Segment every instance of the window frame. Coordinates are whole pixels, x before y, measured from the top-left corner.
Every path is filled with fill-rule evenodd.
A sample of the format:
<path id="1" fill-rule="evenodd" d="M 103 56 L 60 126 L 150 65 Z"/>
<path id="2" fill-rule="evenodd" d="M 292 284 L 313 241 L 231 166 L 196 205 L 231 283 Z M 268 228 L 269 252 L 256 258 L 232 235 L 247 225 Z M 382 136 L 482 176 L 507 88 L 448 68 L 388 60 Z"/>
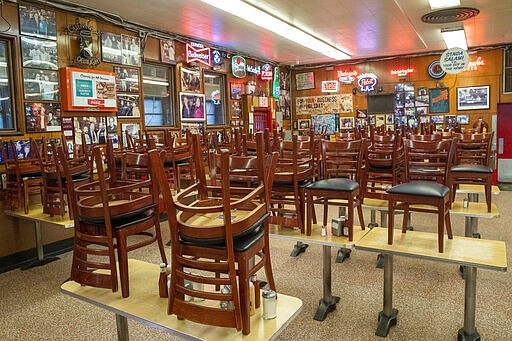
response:
<path id="1" fill-rule="evenodd" d="M 176 79 L 176 66 L 173 64 L 165 64 L 153 62 L 143 62 L 140 69 L 141 95 L 142 99 L 141 103 L 145 102 L 144 79 L 144 65 L 155 67 L 167 69 L 169 77 L 168 81 L 169 87 L 170 100 L 172 108 L 173 121 L 172 125 L 146 126 L 146 109 L 144 104 L 143 104 L 144 112 L 143 110 L 144 116 L 143 121 L 145 130 L 152 131 L 160 131 L 163 129 L 178 128 L 179 114 L 179 110 L 177 107 Z"/>
<path id="2" fill-rule="evenodd" d="M 9 80 L 11 83 L 10 89 L 12 112 L 13 128 L 5 129 L 0 128 L 0 136 L 16 136 L 23 135 L 23 131 L 21 129 L 25 120 L 24 115 L 24 94 L 22 86 L 23 82 L 23 76 L 22 75 L 23 69 L 21 65 L 21 58 L 20 41 L 21 37 L 17 36 L 17 37 L 5 35 L 0 35 L 0 40 L 6 43 L 7 47 L 8 65 L 9 69 L 8 72 Z"/>
<path id="3" fill-rule="evenodd" d="M 502 93 L 505 94 L 512 94 L 512 73 L 509 82 L 511 85 L 511 87 L 508 92 L 506 88 L 507 72 L 505 71 L 509 70 L 512 71 L 512 45 L 510 45 L 503 49 L 503 56 L 502 73 L 503 77 L 502 78 Z M 506 66 L 507 59 L 507 55 L 509 55 L 511 61 L 511 65 Z"/>
<path id="4" fill-rule="evenodd" d="M 224 95 L 224 100 L 222 104 L 223 108 L 223 123 L 217 124 L 208 124 L 207 121 L 208 114 L 206 113 L 205 119 L 205 124 L 208 128 L 213 127 L 213 128 L 224 127 L 228 125 L 228 105 L 229 99 L 227 86 L 228 80 L 227 74 L 221 72 L 217 72 L 209 70 L 203 70 L 203 82 L 204 92 L 205 96 L 209 96 L 206 93 L 206 84 L 205 80 L 206 78 L 205 74 L 210 74 L 218 76 L 223 77 L 223 86 L 221 85 L 223 89 Z M 205 111 L 206 109 L 206 99 L 205 101 Z"/>

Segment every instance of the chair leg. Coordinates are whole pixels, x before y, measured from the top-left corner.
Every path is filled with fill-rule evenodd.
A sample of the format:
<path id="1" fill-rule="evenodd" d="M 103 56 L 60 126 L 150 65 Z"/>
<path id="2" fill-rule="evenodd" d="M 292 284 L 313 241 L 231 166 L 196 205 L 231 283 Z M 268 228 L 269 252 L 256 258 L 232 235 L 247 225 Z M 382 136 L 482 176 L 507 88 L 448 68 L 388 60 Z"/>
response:
<path id="1" fill-rule="evenodd" d="M 441 253 L 445 252 L 444 251 L 444 224 L 446 217 L 445 213 L 446 213 L 445 207 L 445 203 L 441 203 L 438 208 L 439 212 L 438 213 L 438 251 Z"/>
<path id="2" fill-rule="evenodd" d="M 358 213 L 359 222 L 361 227 L 361 230 L 365 230 L 364 216 L 363 214 L 362 205 L 362 201 L 361 199 L 358 203 L 357 207 Z"/>
<path id="3" fill-rule="evenodd" d="M 354 197 L 350 196 L 347 201 L 347 212 L 348 220 L 347 220 L 349 236 L 349 241 L 353 241 L 353 235 L 354 215 Z"/>
<path id="4" fill-rule="evenodd" d="M 265 227 L 266 231 L 264 236 L 265 244 L 263 247 L 264 261 L 264 267 L 267 281 L 269 286 L 272 290 L 276 291 L 276 288 L 273 273 L 270 254 L 270 249 L 269 234 L 267 233 L 269 226 L 268 221 L 265 222 Z"/>
<path id="5" fill-rule="evenodd" d="M 325 198 L 323 200 L 323 226 L 325 226 L 327 225 L 328 209 L 328 200 L 329 199 Z"/>
<path id="6" fill-rule="evenodd" d="M 407 229 L 407 226 L 409 222 L 409 216 L 410 218 L 409 211 L 409 206 L 407 205 L 406 204 L 403 215 L 404 214 L 402 226 L 402 233 L 406 233 Z"/>
<path id="7" fill-rule="evenodd" d="M 314 206 L 312 194 L 311 196 L 309 192 L 306 192 L 307 207 L 306 226 L 306 235 L 309 236 L 311 235 L 312 215 L 313 215 Z"/>
<path id="8" fill-rule="evenodd" d="M 451 220 L 450 216 L 449 207 L 450 203 L 448 203 L 445 209 L 445 220 L 446 230 L 448 237 L 448 239 L 453 239 L 453 235 L 451 225 Z"/>
<path id="9" fill-rule="evenodd" d="M 491 212 L 492 206 L 491 208 L 492 194 L 492 185 L 489 183 L 485 185 L 485 193 L 487 208 L 488 212 Z"/>
<path id="10" fill-rule="evenodd" d="M 121 286 L 122 297 L 125 298 L 129 296 L 129 284 L 128 265 L 127 242 L 127 237 L 124 235 L 120 235 L 118 234 L 116 238 L 117 240 L 117 246 L 119 266 L 119 274 L 120 278 Z"/>
<path id="11" fill-rule="evenodd" d="M 394 218 L 394 209 L 395 201 L 390 198 L 388 202 L 388 244 L 391 245 L 393 244 L 393 238 Z"/>
<path id="12" fill-rule="evenodd" d="M 156 213 L 155 222 L 155 234 L 157 241 L 161 258 L 164 263 L 168 264 L 163 242 L 161 234 L 161 231 L 159 219 L 159 215 L 157 214 Z"/>
<path id="13" fill-rule="evenodd" d="M 247 336 L 250 332 L 250 309 L 249 286 L 249 278 L 248 273 L 249 261 L 245 255 L 239 258 L 239 286 L 240 306 L 242 318 L 242 333 Z"/>

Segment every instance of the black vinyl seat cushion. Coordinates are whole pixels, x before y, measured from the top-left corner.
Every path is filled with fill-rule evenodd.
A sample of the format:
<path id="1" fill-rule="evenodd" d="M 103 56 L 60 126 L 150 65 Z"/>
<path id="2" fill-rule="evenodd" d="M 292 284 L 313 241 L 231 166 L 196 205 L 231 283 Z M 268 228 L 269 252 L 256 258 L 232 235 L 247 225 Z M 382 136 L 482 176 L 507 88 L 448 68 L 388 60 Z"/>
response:
<path id="1" fill-rule="evenodd" d="M 359 189 L 359 184 L 355 181 L 345 178 L 333 178 L 329 179 L 326 179 L 315 182 L 306 187 L 306 189 L 319 190 L 345 191 L 353 191 Z"/>
<path id="2" fill-rule="evenodd" d="M 267 213 L 260 218 L 251 226 L 233 237 L 234 247 L 236 251 L 244 251 L 248 249 L 262 237 L 264 232 L 263 224 L 265 220 L 269 217 L 269 213 Z M 192 245 L 209 247 L 220 248 L 225 248 L 225 240 L 217 238 L 195 238 L 184 235 L 180 235 L 181 242 L 185 244 Z"/>
<path id="3" fill-rule="evenodd" d="M 455 173 L 460 172 L 472 172 L 477 173 L 490 174 L 493 172 L 492 168 L 483 165 L 461 164 L 462 165 L 458 165 L 451 167 L 450 171 Z"/>
<path id="4" fill-rule="evenodd" d="M 118 216 L 113 216 L 111 220 L 112 227 L 115 229 L 120 229 L 125 227 L 143 222 L 153 218 L 156 212 L 156 204 L 152 204 L 126 213 Z M 104 217 L 87 217 L 81 216 L 79 221 L 92 225 L 101 226 L 105 226 L 105 221 Z"/>
<path id="5" fill-rule="evenodd" d="M 394 186 L 385 191 L 390 194 L 399 194 L 412 195 L 432 197 L 443 198 L 451 191 L 447 186 L 438 183 L 430 182 L 411 182 L 409 183 L 405 183 Z"/>
<path id="6" fill-rule="evenodd" d="M 191 158 L 183 158 L 185 159 L 181 159 L 173 161 L 164 161 L 164 167 L 173 167 L 175 163 L 176 165 L 177 166 L 188 166 L 190 165 L 189 160 Z"/>
<path id="7" fill-rule="evenodd" d="M 21 173 L 21 177 L 24 178 L 38 178 L 42 176 L 42 172 L 40 171 L 35 171 L 31 172 Z"/>

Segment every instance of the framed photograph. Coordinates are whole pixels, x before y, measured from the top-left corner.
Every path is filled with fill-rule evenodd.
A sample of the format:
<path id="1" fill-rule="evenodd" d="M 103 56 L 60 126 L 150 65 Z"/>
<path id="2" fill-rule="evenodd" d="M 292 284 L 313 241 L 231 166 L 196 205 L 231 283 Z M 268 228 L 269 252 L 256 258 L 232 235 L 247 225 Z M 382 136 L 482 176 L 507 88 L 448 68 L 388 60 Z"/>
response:
<path id="1" fill-rule="evenodd" d="M 430 113 L 449 113 L 449 88 L 430 88 L 429 91 L 429 109 Z"/>
<path id="2" fill-rule="evenodd" d="M 117 117 L 112 116 L 108 116 L 106 122 L 107 120 L 107 133 L 116 133 L 117 135 L 118 129 L 118 124 Z"/>
<path id="3" fill-rule="evenodd" d="M 315 80 L 314 73 L 315 72 L 312 71 L 303 73 L 298 73 L 295 75 L 296 81 L 296 90 L 303 90 L 314 89 L 315 87 Z"/>
<path id="4" fill-rule="evenodd" d="M 420 123 L 424 123 L 426 124 L 430 123 L 430 117 L 428 116 L 419 116 L 419 121 Z"/>
<path id="5" fill-rule="evenodd" d="M 386 130 L 389 131 L 394 131 L 395 127 L 394 125 L 386 125 Z"/>
<path id="6" fill-rule="evenodd" d="M 432 123 L 436 124 L 440 124 L 444 123 L 444 115 L 432 115 L 431 117 L 430 115 L 431 121 Z"/>
<path id="7" fill-rule="evenodd" d="M 171 64 L 171 63 L 175 63 L 175 44 L 173 40 L 160 40 L 160 48 L 161 62 Z"/>
<path id="8" fill-rule="evenodd" d="M 118 110 L 116 115 L 121 118 L 125 118 L 140 117 L 139 100 L 139 95 L 119 94 L 117 96 L 117 106 Z"/>
<path id="9" fill-rule="evenodd" d="M 242 112 L 242 106 L 241 101 L 232 101 L 231 106 L 231 117 L 235 119 L 237 119 L 241 118 Z"/>
<path id="10" fill-rule="evenodd" d="M 233 100 L 238 100 L 240 99 L 242 94 L 243 94 L 244 87 L 242 83 L 230 83 L 230 98 Z"/>
<path id="11" fill-rule="evenodd" d="M 111 139 L 113 144 L 113 148 L 118 148 L 119 146 L 119 135 L 116 133 L 108 133 L 108 138 L 110 138 Z"/>
<path id="12" fill-rule="evenodd" d="M 470 87 L 463 87 L 457 88 L 457 110 L 466 110 L 489 109 L 490 107 L 489 99 L 490 95 L 490 86 L 474 86 Z"/>
<path id="13" fill-rule="evenodd" d="M 379 126 L 385 125 L 385 115 L 376 115 L 375 118 L 375 126 L 377 127 L 381 127 Z"/>
<path id="14" fill-rule="evenodd" d="M 376 123 L 376 115 L 368 115 L 368 124 L 373 125 L 377 124 Z"/>
<path id="15" fill-rule="evenodd" d="M 342 117 L 341 120 L 341 129 L 352 129 L 354 126 L 354 117 Z"/>
<path id="16" fill-rule="evenodd" d="M 23 66 L 24 67 L 36 68 L 54 70 L 58 70 L 57 46 L 57 42 L 55 41 L 44 40 L 32 37 L 25 37 L 21 36 L 21 46 Z"/>
<path id="17" fill-rule="evenodd" d="M 414 92 L 414 84 L 410 83 L 404 83 L 403 86 L 404 91 L 409 91 L 407 92 L 411 91 Z"/>
<path id="18" fill-rule="evenodd" d="M 82 135 L 86 136 L 85 137 L 85 142 L 87 145 L 94 144 L 106 144 L 107 135 L 106 126 L 106 117 L 90 116 L 92 117 L 74 117 L 74 140 L 76 145 L 82 145 Z"/>
<path id="19" fill-rule="evenodd" d="M 404 106 L 407 107 L 414 107 L 415 105 L 415 96 L 413 91 L 409 91 L 404 93 L 405 95 L 405 101 Z"/>
<path id="20" fill-rule="evenodd" d="M 427 115 L 428 113 L 428 107 L 416 107 L 416 115 Z"/>
<path id="21" fill-rule="evenodd" d="M 59 101 L 59 80 L 57 71 L 23 68 L 24 90 L 24 95 L 26 100 L 40 100 Z"/>
<path id="22" fill-rule="evenodd" d="M 56 102 L 51 103 L 31 102 L 25 102 L 25 114 L 26 130 L 28 133 L 37 132 L 44 132 L 61 131 L 61 112 L 60 103 Z"/>
<path id="23" fill-rule="evenodd" d="M 182 121 L 206 121 L 205 106 L 205 94 L 196 94 L 179 92 L 180 106 L 180 117 Z"/>
<path id="24" fill-rule="evenodd" d="M 367 110 L 358 109 L 357 108 L 356 113 L 357 118 L 367 118 Z"/>
<path id="25" fill-rule="evenodd" d="M 309 129 L 310 127 L 311 120 L 309 119 L 298 119 L 298 129 L 303 130 Z"/>
<path id="26" fill-rule="evenodd" d="M 121 126 L 121 130 L 123 145 L 125 147 L 127 147 L 126 135 L 125 132 L 128 132 L 135 140 L 135 138 L 139 139 L 140 125 L 139 123 L 122 123 Z"/>
<path id="27" fill-rule="evenodd" d="M 463 124 L 469 124 L 469 115 L 457 115 L 456 119 L 457 123 L 462 125 Z"/>
<path id="28" fill-rule="evenodd" d="M 183 67 L 180 67 L 180 71 L 181 89 L 182 92 L 194 92 L 201 93 L 201 73 L 200 69 L 191 69 Z"/>
<path id="29" fill-rule="evenodd" d="M 410 116 L 406 116 L 407 120 L 407 124 L 409 127 L 413 127 L 413 128 L 418 126 L 418 120 L 417 116 L 413 115 L 408 115 Z"/>
<path id="30" fill-rule="evenodd" d="M 181 125 L 181 131 L 182 135 L 185 135 L 188 129 L 191 133 L 195 133 L 204 134 L 205 122 L 183 122 Z"/>
<path id="31" fill-rule="evenodd" d="M 122 60 L 121 45 L 121 35 L 111 33 L 103 32 L 101 34 L 101 57 L 103 62 L 121 64 Z"/>
<path id="32" fill-rule="evenodd" d="M 139 66 L 141 65 L 140 50 L 140 40 L 138 37 L 127 35 L 121 35 L 121 46 L 122 64 L 126 65 Z"/>
<path id="33" fill-rule="evenodd" d="M 116 92 L 133 92 L 138 93 L 140 89 L 139 86 L 139 71 L 137 68 L 123 67 L 114 67 L 114 71 L 116 74 Z"/>
<path id="34" fill-rule="evenodd" d="M 26 4 L 19 4 L 20 28 L 20 32 L 21 34 L 33 36 L 46 39 L 56 40 L 56 16 L 54 11 L 44 9 Z"/>
<path id="35" fill-rule="evenodd" d="M 418 107 L 428 107 L 429 105 L 429 101 L 428 92 L 427 88 L 423 87 L 422 88 L 418 88 L 417 92 L 417 96 L 415 98 L 415 106 Z"/>
<path id="36" fill-rule="evenodd" d="M 393 125 L 394 123 L 394 114 L 386 114 L 386 125 Z"/>

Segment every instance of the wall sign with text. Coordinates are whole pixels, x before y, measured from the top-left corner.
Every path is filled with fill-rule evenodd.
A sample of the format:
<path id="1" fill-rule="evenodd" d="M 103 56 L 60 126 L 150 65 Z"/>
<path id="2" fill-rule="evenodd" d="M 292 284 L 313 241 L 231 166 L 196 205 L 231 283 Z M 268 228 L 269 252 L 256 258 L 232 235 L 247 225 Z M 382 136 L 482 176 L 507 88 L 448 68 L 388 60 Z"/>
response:
<path id="1" fill-rule="evenodd" d="M 210 47 L 206 47 L 202 44 L 191 42 L 186 44 L 186 53 L 187 63 L 197 62 L 202 63 L 208 66 L 211 66 L 211 51 Z"/>
<path id="2" fill-rule="evenodd" d="M 326 81 L 322 81 L 321 87 L 321 91 L 325 93 L 336 92 L 340 91 L 339 90 L 339 82 L 336 80 L 330 80 Z"/>

